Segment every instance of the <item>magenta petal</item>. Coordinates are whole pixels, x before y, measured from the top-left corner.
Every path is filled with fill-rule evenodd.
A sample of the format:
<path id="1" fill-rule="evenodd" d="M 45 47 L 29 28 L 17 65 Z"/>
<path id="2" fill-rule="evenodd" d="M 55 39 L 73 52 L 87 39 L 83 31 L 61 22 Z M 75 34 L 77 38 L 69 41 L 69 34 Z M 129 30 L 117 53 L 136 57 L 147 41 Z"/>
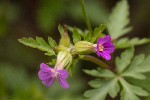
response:
<path id="1" fill-rule="evenodd" d="M 111 59 L 111 57 L 109 53 L 104 52 L 102 53 L 101 54 L 101 55 L 104 59 L 109 60 Z"/>
<path id="2" fill-rule="evenodd" d="M 40 69 L 45 72 L 49 72 L 51 69 L 49 66 L 43 63 L 40 64 Z"/>
<path id="3" fill-rule="evenodd" d="M 69 84 L 68 83 L 65 79 L 60 76 L 58 78 L 59 84 L 60 84 L 62 88 L 66 89 L 69 88 Z"/>
<path id="4" fill-rule="evenodd" d="M 49 73 L 47 72 L 43 72 L 41 69 L 38 73 L 38 75 L 39 79 L 43 81 L 46 80 L 47 80 L 52 76 L 50 72 Z"/>
<path id="5" fill-rule="evenodd" d="M 49 79 L 41 82 L 47 87 L 50 87 L 54 82 L 55 78 L 51 78 Z"/>
<path id="6" fill-rule="evenodd" d="M 99 58 L 101 56 L 101 52 L 97 51 L 97 53 L 96 53 Z"/>
<path id="7" fill-rule="evenodd" d="M 69 74 L 68 74 L 67 70 L 59 70 L 56 72 L 59 72 L 59 74 L 62 78 L 66 79 L 67 78 Z"/>
<path id="8" fill-rule="evenodd" d="M 111 42 L 111 37 L 108 35 L 103 38 L 99 38 L 97 44 L 103 44 L 107 42 Z"/>
<path id="9" fill-rule="evenodd" d="M 110 54 L 114 52 L 115 48 L 113 44 L 111 43 L 107 43 L 103 44 L 104 48 L 104 52 L 110 53 Z"/>

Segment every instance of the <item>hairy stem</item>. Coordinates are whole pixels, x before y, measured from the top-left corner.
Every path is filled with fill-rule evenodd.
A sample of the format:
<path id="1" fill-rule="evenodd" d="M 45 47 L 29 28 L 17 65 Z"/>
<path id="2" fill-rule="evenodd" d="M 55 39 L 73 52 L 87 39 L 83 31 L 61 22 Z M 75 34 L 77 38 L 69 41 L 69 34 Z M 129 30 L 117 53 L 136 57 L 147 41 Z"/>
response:
<path id="1" fill-rule="evenodd" d="M 82 10 L 83 15 L 85 19 L 86 25 L 90 32 L 91 33 L 93 33 L 91 25 L 88 17 L 86 13 L 84 2 L 84 0 L 80 0 L 80 2 Z"/>
<path id="2" fill-rule="evenodd" d="M 98 66 L 104 69 L 108 69 L 112 71 L 113 71 L 111 67 L 110 67 L 105 63 L 99 59 L 93 56 L 87 55 L 86 55 L 82 58 L 80 59 L 82 60 L 91 61 L 92 62 L 98 65 L 100 65 Z"/>

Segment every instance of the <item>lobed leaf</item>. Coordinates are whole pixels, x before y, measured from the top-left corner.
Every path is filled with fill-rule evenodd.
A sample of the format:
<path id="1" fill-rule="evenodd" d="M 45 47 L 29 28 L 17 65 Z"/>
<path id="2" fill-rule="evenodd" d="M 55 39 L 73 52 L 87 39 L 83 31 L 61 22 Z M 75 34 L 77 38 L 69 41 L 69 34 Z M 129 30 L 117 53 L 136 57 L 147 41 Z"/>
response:
<path id="1" fill-rule="evenodd" d="M 100 79 L 97 79 L 93 80 L 87 83 L 92 87 L 95 88 L 99 88 L 103 83 L 104 81 Z"/>
<path id="2" fill-rule="evenodd" d="M 126 50 L 122 53 L 120 58 L 118 57 L 117 56 L 115 60 L 116 64 L 117 70 L 118 73 L 122 73 L 128 66 L 131 62 L 132 57 L 133 59 L 134 52 L 134 48 L 130 48 Z"/>
<path id="3" fill-rule="evenodd" d="M 116 41 L 115 46 L 117 48 L 127 48 L 132 46 L 141 45 L 147 43 L 149 43 L 150 41 L 150 39 L 144 38 L 145 39 L 134 38 L 129 40 L 129 38 L 121 38 L 123 39 L 118 39 L 120 40 Z"/>
<path id="4" fill-rule="evenodd" d="M 102 84 L 101 81 L 99 81 L 100 87 L 95 89 L 89 90 L 84 93 L 84 96 L 89 98 L 91 100 L 105 100 L 105 99 L 108 93 L 111 97 L 115 98 L 113 97 L 117 96 L 118 91 L 119 93 L 120 87 L 118 83 L 118 80 L 114 78 L 114 79 L 109 80 L 105 81 L 103 80 Z M 97 82 L 96 84 L 98 84 Z"/>
<path id="5" fill-rule="evenodd" d="M 111 36 L 113 40 L 118 38 L 123 35 L 129 32 L 132 28 L 129 26 L 128 27 L 129 23 L 129 17 L 128 19 L 129 13 L 129 7 L 127 1 L 128 0 L 121 0 L 121 1 L 117 3 L 117 4 L 112 11 L 112 12 L 109 17 L 109 20 L 107 24 L 109 33 Z"/>
<path id="6" fill-rule="evenodd" d="M 121 92 L 121 100 L 140 100 L 138 96 L 148 96 L 149 94 L 149 93 L 140 87 L 133 85 L 129 84 L 128 82 L 121 78 L 120 80 L 119 80 L 123 88 L 123 90 Z"/>
<path id="7" fill-rule="evenodd" d="M 50 46 L 53 48 L 57 46 L 57 43 L 54 41 L 56 40 L 54 40 L 50 37 L 48 37 L 48 41 Z"/>
<path id="8" fill-rule="evenodd" d="M 18 39 L 19 42 L 24 44 L 25 45 L 30 47 L 39 49 L 39 50 L 47 52 L 44 54 L 50 56 L 52 55 L 55 55 L 55 53 L 51 47 L 42 39 L 44 38 L 36 37 L 36 40 L 32 38 L 27 38 L 23 37 L 22 39 Z"/>
<path id="9" fill-rule="evenodd" d="M 133 60 L 128 68 L 129 69 L 125 69 L 127 70 L 123 73 L 122 72 L 122 76 L 127 77 L 131 77 L 137 79 L 145 79 L 146 78 L 144 74 L 145 73 L 150 71 L 150 54 L 149 56 L 145 58 L 144 54 L 143 54 L 136 56 Z"/>
<path id="10" fill-rule="evenodd" d="M 105 69 L 101 70 L 101 69 L 97 70 L 83 70 L 86 74 L 97 77 L 101 77 L 102 79 L 102 77 L 107 78 L 111 78 L 115 77 L 115 74 L 109 70 Z"/>

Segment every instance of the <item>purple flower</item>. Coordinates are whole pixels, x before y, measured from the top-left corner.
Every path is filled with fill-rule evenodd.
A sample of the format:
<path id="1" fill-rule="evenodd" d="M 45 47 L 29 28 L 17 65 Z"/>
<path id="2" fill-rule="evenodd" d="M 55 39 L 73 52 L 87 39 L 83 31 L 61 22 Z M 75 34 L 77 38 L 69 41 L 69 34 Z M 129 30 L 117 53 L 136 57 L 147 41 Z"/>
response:
<path id="1" fill-rule="evenodd" d="M 68 72 L 65 70 L 58 70 L 54 68 L 52 68 L 47 65 L 43 63 L 41 63 L 40 67 L 40 71 L 38 73 L 39 78 L 46 87 L 50 87 L 54 82 L 56 78 L 58 78 L 59 84 L 60 84 L 62 88 L 66 89 L 69 88 L 69 84 L 67 83 L 66 79 L 68 76 Z"/>
<path id="2" fill-rule="evenodd" d="M 111 55 L 110 54 L 114 52 L 115 48 L 113 44 L 111 42 L 111 37 L 108 35 L 103 38 L 99 38 L 97 42 L 97 44 L 95 48 L 96 54 L 97 52 L 98 57 L 102 56 L 104 59 L 109 60 L 111 59 Z"/>

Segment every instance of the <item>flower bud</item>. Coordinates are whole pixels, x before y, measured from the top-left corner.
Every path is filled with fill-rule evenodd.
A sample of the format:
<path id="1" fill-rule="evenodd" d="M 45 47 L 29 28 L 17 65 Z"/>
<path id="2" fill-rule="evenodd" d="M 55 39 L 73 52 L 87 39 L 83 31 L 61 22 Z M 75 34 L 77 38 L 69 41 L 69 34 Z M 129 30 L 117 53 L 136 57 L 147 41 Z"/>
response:
<path id="1" fill-rule="evenodd" d="M 80 41 L 75 44 L 75 48 L 76 52 L 81 53 L 86 53 L 94 51 L 93 50 L 93 43 L 92 43 L 85 41 Z"/>
<path id="2" fill-rule="evenodd" d="M 70 66 L 72 62 L 72 55 L 67 51 L 60 51 L 59 53 L 58 51 L 57 60 L 55 66 L 55 67 L 57 70 L 68 69 Z"/>

